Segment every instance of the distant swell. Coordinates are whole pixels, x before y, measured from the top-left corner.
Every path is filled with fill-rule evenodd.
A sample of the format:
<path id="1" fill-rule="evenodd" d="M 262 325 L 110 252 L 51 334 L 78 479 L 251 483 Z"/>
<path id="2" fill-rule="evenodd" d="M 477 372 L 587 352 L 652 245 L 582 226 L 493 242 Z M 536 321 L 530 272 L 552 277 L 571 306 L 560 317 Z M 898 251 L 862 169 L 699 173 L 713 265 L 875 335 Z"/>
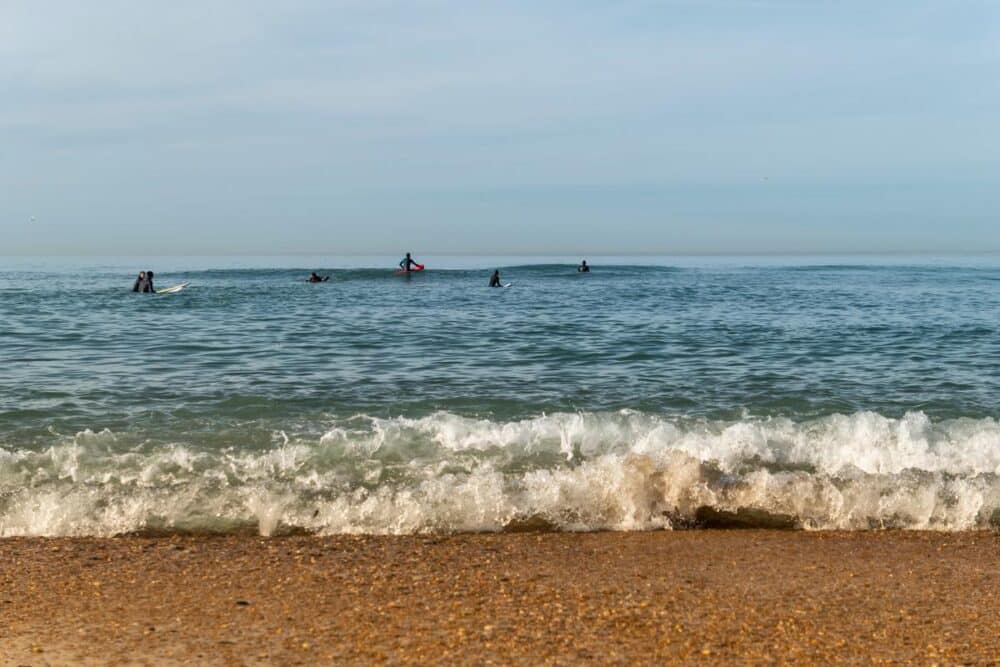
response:
<path id="1" fill-rule="evenodd" d="M 898 420 L 867 412 L 804 421 L 749 418 L 728 422 L 675 418 L 625 411 L 610 413 L 564 413 L 506 422 L 435 413 L 419 419 L 358 417 L 324 424 L 315 435 L 275 432 L 273 448 L 253 451 L 237 441 L 223 447 L 193 441 L 151 446 L 106 431 L 87 431 L 59 440 L 44 450 L 26 450 L 6 443 L 0 450 L 0 535 L 111 535 L 135 532 L 182 531 L 226 532 L 252 530 L 267 535 L 290 531 L 329 533 L 393 533 L 517 530 L 536 527 L 564 530 L 641 530 L 720 525 L 768 525 L 814 529 L 899 528 L 945 530 L 983 529 L 1000 522 L 1000 424 L 994 419 L 956 419 L 934 422 L 918 411 Z"/>

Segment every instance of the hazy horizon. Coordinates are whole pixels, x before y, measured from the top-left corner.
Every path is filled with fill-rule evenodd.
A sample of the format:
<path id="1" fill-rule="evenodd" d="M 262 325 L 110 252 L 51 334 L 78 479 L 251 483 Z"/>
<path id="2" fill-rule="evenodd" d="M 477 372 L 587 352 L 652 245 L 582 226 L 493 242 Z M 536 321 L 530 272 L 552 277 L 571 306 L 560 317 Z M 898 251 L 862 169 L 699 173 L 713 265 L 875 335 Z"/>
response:
<path id="1" fill-rule="evenodd" d="M 490 252 L 413 252 L 414 256 L 462 258 L 492 257 L 555 258 L 567 259 L 596 257 L 605 258 L 720 258 L 733 257 L 738 258 L 769 257 L 778 258 L 839 257 L 845 258 L 860 257 L 874 258 L 883 257 L 943 258 L 952 257 L 989 257 L 1000 256 L 1000 250 L 980 250 L 976 251 L 895 251 L 823 252 L 819 251 L 731 252 L 640 252 L 600 253 Z M 328 253 L 302 252 L 264 253 L 243 252 L 237 253 L 141 253 L 142 257 L 183 258 L 294 258 L 299 257 L 308 258 L 327 257 L 332 259 L 343 258 L 383 258 L 402 257 L 406 252 L 391 253 L 383 252 Z M 121 259 L 134 257 L 134 254 L 82 253 L 66 253 L 27 254 L 0 254 L 0 258 L 13 259 L 48 259 L 65 258 L 88 259 L 116 258 Z"/>
<path id="2" fill-rule="evenodd" d="M 986 3 L 909 2 L 818 4 L 763 0 L 588 3 L 318 2 L 139 5 L 119 0 L 98 4 L 11 2 L 0 11 L 0 141 L 0 256 L 379 256 L 411 250 L 417 255 L 542 256 L 966 255 L 1000 253 L 1000 6 Z"/>

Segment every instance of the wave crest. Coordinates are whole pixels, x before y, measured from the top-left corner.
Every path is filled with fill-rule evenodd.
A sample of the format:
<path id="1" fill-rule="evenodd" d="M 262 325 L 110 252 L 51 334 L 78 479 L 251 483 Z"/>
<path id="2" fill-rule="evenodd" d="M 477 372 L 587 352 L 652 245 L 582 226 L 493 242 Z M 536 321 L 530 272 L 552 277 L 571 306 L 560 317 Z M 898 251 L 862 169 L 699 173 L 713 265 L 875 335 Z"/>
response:
<path id="1" fill-rule="evenodd" d="M 1000 426 L 995 419 L 959 419 L 934 422 L 918 411 L 895 420 L 869 411 L 799 422 L 788 419 L 746 418 L 730 422 L 658 416 L 628 410 L 614 413 L 563 413 L 511 421 L 479 419 L 441 412 L 415 419 L 358 416 L 289 435 L 275 432 L 267 450 L 183 442 L 153 446 L 107 431 L 84 431 L 41 450 L 0 448 L 0 535 L 102 535 L 165 530 L 228 531 L 250 529 L 265 535 L 293 529 L 322 533 L 400 533 L 505 530 L 533 524 L 564 530 L 641 530 L 696 525 L 783 525 L 814 529 L 864 529 L 884 527 L 947 530 L 984 528 L 1000 520 Z"/>

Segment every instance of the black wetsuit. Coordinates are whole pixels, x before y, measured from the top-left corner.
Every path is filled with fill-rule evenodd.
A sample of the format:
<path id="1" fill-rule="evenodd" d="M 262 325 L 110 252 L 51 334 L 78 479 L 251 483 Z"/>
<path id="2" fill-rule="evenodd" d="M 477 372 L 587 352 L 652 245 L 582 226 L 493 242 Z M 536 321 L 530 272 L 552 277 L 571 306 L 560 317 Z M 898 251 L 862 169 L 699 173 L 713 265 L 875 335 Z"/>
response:
<path id="1" fill-rule="evenodd" d="M 132 290 L 134 292 L 138 292 L 142 291 L 142 288 L 145 283 L 146 279 L 144 275 L 140 277 L 137 277 L 134 283 Z"/>
<path id="2" fill-rule="evenodd" d="M 411 266 L 417 266 L 418 264 L 410 257 L 408 256 L 403 258 L 399 264 L 401 269 L 407 272 L 411 272 Z"/>
<path id="3" fill-rule="evenodd" d="M 495 272 L 491 277 L 489 284 L 489 287 L 502 287 L 500 280 L 499 272 Z"/>
<path id="4" fill-rule="evenodd" d="M 147 274 L 147 276 L 140 286 L 140 292 L 147 293 L 155 293 L 155 288 L 153 282 L 153 277 Z"/>
<path id="5" fill-rule="evenodd" d="M 583 264 L 578 267 L 578 272 L 590 272 L 590 268 L 587 264 Z"/>

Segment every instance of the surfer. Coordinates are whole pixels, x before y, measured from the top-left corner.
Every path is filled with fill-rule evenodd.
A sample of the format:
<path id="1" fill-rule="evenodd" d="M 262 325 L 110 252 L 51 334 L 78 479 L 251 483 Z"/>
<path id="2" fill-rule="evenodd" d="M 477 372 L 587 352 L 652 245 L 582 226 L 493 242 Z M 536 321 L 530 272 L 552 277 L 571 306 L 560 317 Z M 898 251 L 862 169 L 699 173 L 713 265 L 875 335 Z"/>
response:
<path id="1" fill-rule="evenodd" d="M 316 283 L 325 282 L 329 280 L 330 276 L 321 277 L 316 272 L 312 272 L 306 282 L 312 283 Z"/>
<path id="2" fill-rule="evenodd" d="M 411 272 L 413 267 L 420 266 L 411 257 L 411 253 L 407 252 L 405 257 L 400 261 L 399 265 L 401 269 L 407 273 Z"/>
<path id="3" fill-rule="evenodd" d="M 499 270 L 495 270 L 490 279 L 489 283 L 489 287 L 493 288 L 496 287 L 502 287 L 502 283 L 501 285 Z"/>
<path id="4" fill-rule="evenodd" d="M 154 281 L 154 272 L 151 270 L 146 270 L 146 279 L 142 286 L 140 291 L 146 293 L 155 293 Z"/>
<path id="5" fill-rule="evenodd" d="M 146 280 L 146 271 L 140 271 L 132 289 L 133 292 L 141 292 Z"/>
<path id="6" fill-rule="evenodd" d="M 581 264 L 578 267 L 578 272 L 583 273 L 590 272 L 590 268 L 588 265 L 586 260 L 582 260 Z"/>

